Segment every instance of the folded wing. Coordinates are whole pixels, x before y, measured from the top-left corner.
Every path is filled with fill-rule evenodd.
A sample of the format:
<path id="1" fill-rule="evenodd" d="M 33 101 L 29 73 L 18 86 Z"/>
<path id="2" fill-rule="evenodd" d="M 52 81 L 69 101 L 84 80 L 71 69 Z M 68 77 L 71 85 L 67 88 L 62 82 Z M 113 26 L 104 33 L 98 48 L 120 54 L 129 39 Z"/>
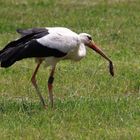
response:
<path id="1" fill-rule="evenodd" d="M 16 40 L 12 41 L 5 46 L 0 52 L 0 57 L 1 67 L 8 67 L 15 63 L 15 62 L 24 58 L 37 57 L 47 57 L 51 56 L 58 57 L 62 57 L 66 55 L 67 54 L 55 48 L 50 48 L 49 46 L 41 44 L 41 43 L 36 40 L 39 39 L 43 37 L 48 36 L 49 34 L 48 30 L 45 28 L 32 28 L 34 29 L 30 29 L 24 30 L 19 29 L 16 31 L 22 35 L 22 37 Z"/>

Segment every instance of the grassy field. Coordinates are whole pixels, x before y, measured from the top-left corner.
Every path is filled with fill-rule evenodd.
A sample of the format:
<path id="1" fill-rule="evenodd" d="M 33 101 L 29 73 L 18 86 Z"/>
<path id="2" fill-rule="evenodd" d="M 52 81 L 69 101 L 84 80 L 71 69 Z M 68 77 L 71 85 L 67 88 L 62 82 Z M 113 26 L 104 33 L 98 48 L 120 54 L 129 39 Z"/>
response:
<path id="1" fill-rule="evenodd" d="M 0 69 L 0 139 L 5 140 L 9 139 L 12 140 L 75 140 L 140 140 L 140 0 L 52 0 L 22 0 L 0 0 L 0 48 L 4 47 L 9 41 L 18 37 L 18 34 L 14 32 L 18 28 L 24 28 L 48 26 L 65 26 L 77 32 L 86 32 L 92 35 L 95 42 L 100 45 L 105 52 L 110 56 L 114 63 L 115 67 L 115 77 L 113 78 L 109 75 L 107 64 L 101 57 L 89 50 L 86 57 L 80 63 L 74 63 L 69 61 L 60 62 L 56 71 L 54 86 L 55 105 L 54 109 L 48 108 L 48 110 L 44 110 L 41 105 L 33 87 L 30 82 L 31 75 L 36 65 L 33 60 L 24 60 L 17 63 L 10 68 L 6 69 Z M 47 81 L 49 69 L 42 66 L 37 76 L 38 82 L 43 95 L 48 103 Z"/>

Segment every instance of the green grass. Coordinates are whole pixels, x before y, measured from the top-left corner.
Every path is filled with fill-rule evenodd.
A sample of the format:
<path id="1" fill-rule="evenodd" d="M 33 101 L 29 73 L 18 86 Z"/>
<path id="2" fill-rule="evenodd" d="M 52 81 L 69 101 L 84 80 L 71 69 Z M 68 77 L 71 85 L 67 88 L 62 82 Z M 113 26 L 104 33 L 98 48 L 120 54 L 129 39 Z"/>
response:
<path id="1" fill-rule="evenodd" d="M 2 48 L 10 41 L 18 37 L 15 31 L 18 28 L 24 28 L 50 26 L 64 26 L 72 29 L 77 32 L 86 32 L 92 35 L 96 44 L 99 44 L 106 53 L 110 56 L 114 63 L 115 67 L 115 76 L 113 79 L 109 74 L 107 64 L 101 57 L 89 50 L 86 57 L 78 63 L 69 62 L 65 61 L 58 64 L 55 77 L 54 87 L 55 105 L 54 109 L 48 108 L 48 110 L 44 110 L 41 105 L 33 87 L 30 82 L 30 79 L 35 66 L 34 60 L 24 60 L 17 63 L 10 68 L 6 69 L 0 69 L 0 139 L 6 140 L 8 139 L 13 140 L 17 139 L 40 140 L 48 139 L 49 140 L 90 140 L 103 140 L 101 139 L 110 140 L 140 140 L 140 45 L 140 41 L 139 37 L 140 33 L 140 1 L 138 0 L 77 0 L 58 0 L 39 0 L 34 2 L 33 0 L 26 0 L 22 1 L 18 0 L 0 0 L 0 47 Z M 43 95 L 48 103 L 47 81 L 49 70 L 42 66 L 37 76 L 38 82 Z"/>

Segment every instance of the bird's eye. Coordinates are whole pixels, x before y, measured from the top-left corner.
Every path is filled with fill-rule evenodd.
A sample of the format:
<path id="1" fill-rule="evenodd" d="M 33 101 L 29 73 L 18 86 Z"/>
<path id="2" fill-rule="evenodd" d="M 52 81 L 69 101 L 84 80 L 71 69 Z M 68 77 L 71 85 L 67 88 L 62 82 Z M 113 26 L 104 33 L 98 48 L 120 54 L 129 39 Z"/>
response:
<path id="1" fill-rule="evenodd" d="M 91 40 L 93 39 L 89 36 L 87 36 L 89 40 Z"/>

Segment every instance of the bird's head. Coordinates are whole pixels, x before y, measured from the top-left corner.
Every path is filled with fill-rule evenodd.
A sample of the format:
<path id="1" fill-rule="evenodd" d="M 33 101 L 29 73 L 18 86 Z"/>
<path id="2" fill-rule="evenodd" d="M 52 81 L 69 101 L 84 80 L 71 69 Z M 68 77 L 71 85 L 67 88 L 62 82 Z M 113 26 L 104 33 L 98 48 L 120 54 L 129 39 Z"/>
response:
<path id="1" fill-rule="evenodd" d="M 111 75 L 114 76 L 113 63 L 112 62 L 105 54 L 94 42 L 92 39 L 91 35 L 90 35 L 86 33 L 80 33 L 79 35 L 81 42 L 85 44 L 85 46 L 89 47 L 90 48 L 95 51 L 95 52 L 99 54 L 103 57 L 108 61 L 109 61 L 109 70 Z"/>

